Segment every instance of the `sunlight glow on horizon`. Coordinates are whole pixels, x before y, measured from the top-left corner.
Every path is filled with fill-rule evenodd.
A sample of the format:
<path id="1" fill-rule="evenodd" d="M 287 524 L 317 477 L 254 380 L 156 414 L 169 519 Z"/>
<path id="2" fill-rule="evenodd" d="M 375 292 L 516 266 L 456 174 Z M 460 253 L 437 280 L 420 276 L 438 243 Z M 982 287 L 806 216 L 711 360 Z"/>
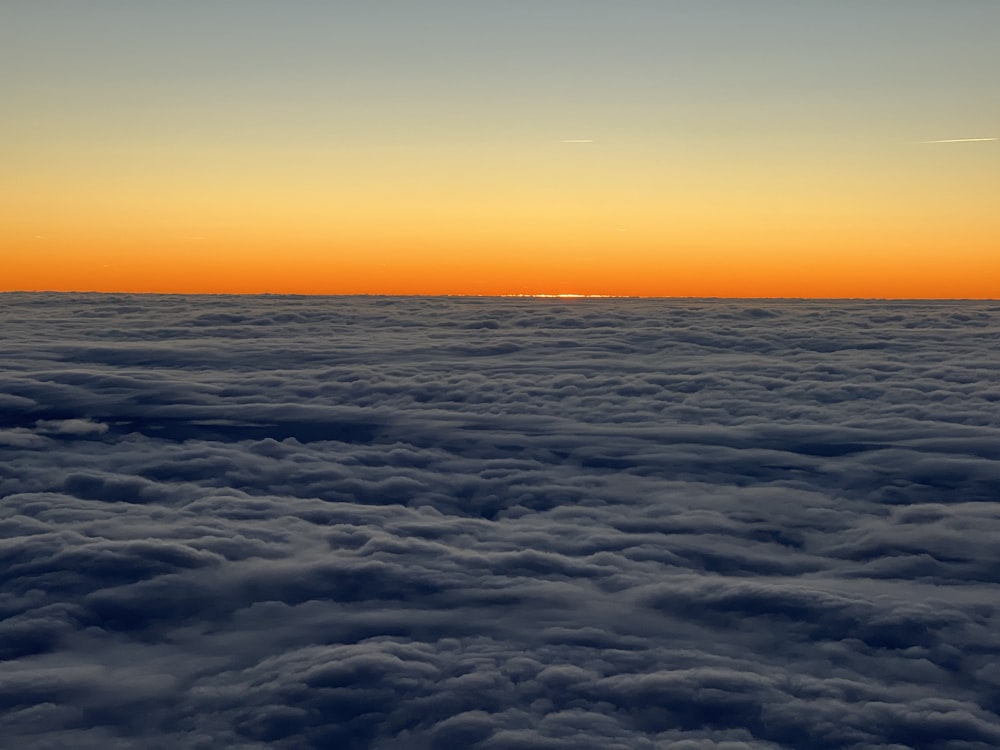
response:
<path id="1" fill-rule="evenodd" d="M 10 94 L 0 178 L 0 289 L 346 294 L 532 294 L 539 290 L 567 290 L 587 296 L 1000 298 L 1000 153 L 992 136 L 920 140 L 930 134 L 987 134 L 1000 118 L 1000 98 L 992 96 L 1000 52 L 989 30 L 1000 24 L 1000 6 L 957 0 L 961 7 L 883 0 L 877 9 L 845 4 L 792 5 L 779 0 L 602 4 L 569 0 L 533 5 L 384 2 L 378 12 L 363 4 L 264 3 L 187 5 L 93 3 L 17 4 L 1 12 L 0 83 Z M 929 150 L 913 144 L 959 144 Z"/>

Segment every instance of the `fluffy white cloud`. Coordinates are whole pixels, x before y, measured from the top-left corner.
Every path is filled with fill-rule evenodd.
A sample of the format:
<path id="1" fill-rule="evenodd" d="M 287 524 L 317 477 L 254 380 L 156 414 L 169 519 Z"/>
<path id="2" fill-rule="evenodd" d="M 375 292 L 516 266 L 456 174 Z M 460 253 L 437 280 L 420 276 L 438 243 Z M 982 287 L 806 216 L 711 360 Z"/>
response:
<path id="1" fill-rule="evenodd" d="M 97 435 L 107 433 L 108 425 L 88 419 L 62 419 L 58 420 L 38 420 L 34 428 L 39 432 L 70 436 Z"/>

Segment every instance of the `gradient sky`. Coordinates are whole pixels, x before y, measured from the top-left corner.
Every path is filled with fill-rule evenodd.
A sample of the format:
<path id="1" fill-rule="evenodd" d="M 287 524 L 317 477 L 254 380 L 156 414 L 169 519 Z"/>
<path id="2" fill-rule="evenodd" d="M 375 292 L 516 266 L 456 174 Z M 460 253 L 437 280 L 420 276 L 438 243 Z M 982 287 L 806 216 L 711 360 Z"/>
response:
<path id="1" fill-rule="evenodd" d="M 0 289 L 137 291 L 461 294 L 566 293 L 702 296 L 1000 297 L 1000 3 L 995 0 L 502 0 L 270 0 L 7 0 L 0 5 L 0 84 L 5 110 L 0 126 Z"/>

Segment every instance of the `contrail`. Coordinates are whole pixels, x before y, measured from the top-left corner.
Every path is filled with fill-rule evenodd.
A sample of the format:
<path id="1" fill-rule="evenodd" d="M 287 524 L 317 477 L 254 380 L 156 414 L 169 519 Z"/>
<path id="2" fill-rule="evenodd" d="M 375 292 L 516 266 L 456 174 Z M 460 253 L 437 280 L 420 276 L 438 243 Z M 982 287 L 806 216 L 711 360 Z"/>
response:
<path id="1" fill-rule="evenodd" d="M 924 144 L 952 143 L 975 142 L 981 142 L 998 141 L 1000 138 L 994 137 L 988 137 L 986 138 L 970 138 L 948 139 L 944 139 L 921 141 L 917 143 Z"/>
<path id="2" fill-rule="evenodd" d="M 595 141 L 592 139 L 567 139 L 560 142 L 565 143 L 591 143 Z"/>

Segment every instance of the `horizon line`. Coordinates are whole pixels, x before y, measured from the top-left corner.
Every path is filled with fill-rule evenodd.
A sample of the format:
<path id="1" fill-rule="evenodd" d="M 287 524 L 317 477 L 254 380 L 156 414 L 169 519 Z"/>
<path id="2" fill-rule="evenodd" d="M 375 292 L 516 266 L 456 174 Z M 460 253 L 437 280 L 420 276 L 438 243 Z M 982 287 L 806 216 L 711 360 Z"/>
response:
<path id="1" fill-rule="evenodd" d="M 277 292 L 157 292 L 90 290 L 14 290 L 0 290 L 0 295 L 98 295 L 111 296 L 182 297 L 348 297 L 466 299 L 527 299 L 550 300 L 685 300 L 762 301 L 874 301 L 897 302 L 1000 302 L 1000 297 L 931 297 L 821 296 L 741 296 L 719 295 L 632 295 L 553 293 L 510 293 L 504 294 L 440 293 L 425 294 L 411 293 L 375 293 L 369 292 L 347 293 Z"/>

